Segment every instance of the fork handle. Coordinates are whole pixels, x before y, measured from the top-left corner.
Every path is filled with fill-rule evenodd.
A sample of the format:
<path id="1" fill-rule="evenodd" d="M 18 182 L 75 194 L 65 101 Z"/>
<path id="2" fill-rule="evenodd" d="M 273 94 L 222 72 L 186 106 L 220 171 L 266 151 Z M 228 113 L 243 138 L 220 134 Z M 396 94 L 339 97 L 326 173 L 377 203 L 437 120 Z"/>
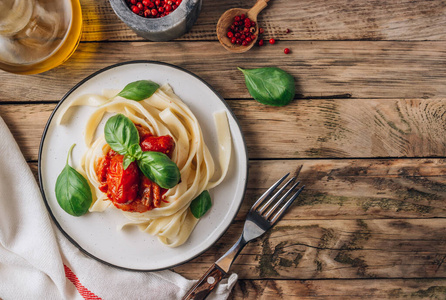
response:
<path id="1" fill-rule="evenodd" d="M 181 300 L 192 300 L 190 299 L 198 300 L 205 299 L 209 294 L 222 279 L 226 274 L 226 272 L 222 270 L 219 266 L 214 263 L 208 270 L 199 280 L 189 291 Z"/>

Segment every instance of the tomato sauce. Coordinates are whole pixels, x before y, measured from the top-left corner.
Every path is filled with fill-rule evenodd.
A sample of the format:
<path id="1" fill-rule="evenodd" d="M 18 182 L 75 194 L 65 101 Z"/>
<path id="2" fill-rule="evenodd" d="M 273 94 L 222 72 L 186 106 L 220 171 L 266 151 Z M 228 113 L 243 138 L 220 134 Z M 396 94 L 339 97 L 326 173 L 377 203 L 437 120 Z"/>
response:
<path id="1" fill-rule="evenodd" d="M 107 196 L 117 208 L 125 211 L 136 212 L 143 212 L 160 207 L 164 197 L 163 197 L 167 190 L 160 187 L 149 179 L 140 171 L 136 162 L 132 162 L 124 171 L 123 164 L 123 156 L 110 149 L 106 155 L 98 159 L 96 167 L 96 172 L 100 184 L 99 189 L 103 192 L 107 194 Z M 161 152 L 171 157 L 175 144 L 173 138 L 167 135 L 158 137 L 153 135 L 146 129 L 140 125 L 136 125 L 140 138 L 140 144 L 142 151 L 150 151 Z"/>

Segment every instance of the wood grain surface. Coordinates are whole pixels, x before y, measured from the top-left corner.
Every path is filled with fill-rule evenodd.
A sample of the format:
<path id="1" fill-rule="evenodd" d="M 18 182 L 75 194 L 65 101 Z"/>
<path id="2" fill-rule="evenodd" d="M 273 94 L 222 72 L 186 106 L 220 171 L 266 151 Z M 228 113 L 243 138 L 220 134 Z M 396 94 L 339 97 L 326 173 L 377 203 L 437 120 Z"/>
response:
<path id="1" fill-rule="evenodd" d="M 223 237 L 203 255 L 173 270 L 191 279 L 198 279 L 236 240 L 241 232 L 245 215 L 252 204 L 279 176 L 302 167 L 299 178 L 307 188 L 275 228 L 245 248 L 231 270 L 240 276 L 230 299 L 446 299 L 446 126 L 446 2 L 442 0 L 367 1 L 363 0 L 303 1 L 273 0 L 260 16 L 258 22 L 265 30 L 264 39 L 275 38 L 278 43 L 254 48 L 243 54 L 230 54 L 218 42 L 214 32 L 218 18 L 225 10 L 235 7 L 250 8 L 256 0 L 203 1 L 201 16 L 190 32 L 175 41 L 160 43 L 147 41 L 137 36 L 113 13 L 108 0 L 81 0 L 84 22 L 81 43 L 72 57 L 61 66 L 39 75 L 19 76 L 0 71 L 0 117 L 5 120 L 36 177 L 38 148 L 44 127 L 51 112 L 66 92 L 82 79 L 105 66 L 131 60 L 151 60 L 171 63 L 186 69 L 201 77 L 223 96 L 239 120 L 247 145 L 250 158 L 248 184 L 243 204 L 235 220 Z M 280 108 L 261 105 L 250 97 L 238 67 L 253 68 L 268 66 L 281 67 L 296 78 L 296 97 L 290 105 Z M 283 52 L 284 47 L 292 50 L 287 56 Z"/>
<path id="2" fill-rule="evenodd" d="M 313 159 L 311 160 L 254 160 L 249 163 L 249 172 L 247 188 L 243 202 L 236 220 L 243 221 L 249 209 L 260 195 L 279 178 L 288 172 L 293 173 L 302 166 L 299 178 L 306 186 L 305 190 L 282 220 L 355 220 L 399 218 L 412 219 L 420 218 L 424 219 L 445 217 L 446 209 L 446 204 L 443 200 L 446 196 L 446 159 L 363 159 L 359 160 L 341 159 L 334 160 L 324 159 Z M 37 178 L 37 162 L 31 162 L 30 166 Z"/>
<path id="3" fill-rule="evenodd" d="M 292 41 L 254 48 L 243 54 L 232 54 L 226 50 L 216 41 L 204 42 L 170 42 L 166 52 L 166 43 L 138 42 L 92 43 L 82 43 L 70 59 L 64 64 L 43 74 L 27 76 L 27 85 L 23 85 L 23 76 L 0 72 L 0 82 L 10 88 L 0 91 L 0 101 L 18 101 L 22 102 L 41 101 L 59 101 L 67 91 L 84 78 L 97 70 L 116 63 L 133 60 L 152 60 L 175 64 L 192 72 L 201 77 L 226 99 L 251 98 L 246 88 L 242 74 L 236 67 L 250 68 L 274 66 L 281 67 L 295 77 L 297 98 L 339 97 L 366 98 L 410 98 L 446 98 L 446 87 L 444 80 L 446 76 L 446 41 L 410 42 L 386 41 Z M 292 53 L 287 55 L 282 52 L 285 47 L 291 48 Z"/>
<path id="4" fill-rule="evenodd" d="M 408 219 L 338 220 L 283 220 L 263 236 L 247 245 L 231 268 L 243 279 L 303 279 L 402 278 L 444 278 L 446 274 L 446 234 L 445 229 L 446 221 L 443 217 L 439 219 Z M 243 222 L 236 221 L 214 247 L 198 258 L 174 269 L 190 278 L 199 278 L 211 264 L 228 250 L 227 246 L 236 241 L 243 228 Z"/>
<path id="5" fill-rule="evenodd" d="M 317 100 L 303 99 L 281 108 L 265 106 L 253 100 L 232 100 L 227 102 L 239 120 L 247 143 L 249 157 L 257 159 L 284 158 L 329 158 L 414 157 L 443 157 L 446 153 L 446 127 L 443 121 L 446 111 L 446 103 L 442 100 L 420 99 L 405 100 L 389 99 L 331 99 Z M 10 127 L 19 143 L 27 160 L 36 160 L 42 130 L 56 104 L 27 104 L 21 105 L 9 104 L 1 106 L 0 115 Z"/>
<path id="6" fill-rule="evenodd" d="M 275 299 L 297 299 L 301 300 L 316 299 L 332 300 L 359 299 L 443 299 L 446 292 L 446 284 L 444 280 L 434 280 L 430 279 L 426 280 L 394 279 L 376 279 L 372 280 L 260 280 L 238 281 L 234 291 L 234 299 L 260 300 Z"/>
<path id="7" fill-rule="evenodd" d="M 361 1 L 327 0 L 319 1 L 303 0 L 299 1 L 281 0 L 269 1 L 268 7 L 259 15 L 259 23 L 265 30 L 265 38 L 274 38 L 282 40 L 363 40 L 367 39 L 378 40 L 446 40 L 446 34 L 444 30 L 446 24 L 446 6 L 443 1 L 431 1 L 427 0 L 419 1 L 404 0 L 400 1 Z M 81 0 L 85 25 L 82 40 L 89 41 L 96 41 L 143 40 L 134 33 L 116 16 L 107 0 Z M 195 25 L 189 33 L 178 40 L 216 40 L 215 30 L 218 19 L 225 11 L 231 8 L 251 8 L 256 0 L 244 1 L 237 0 L 219 1 L 205 1 L 202 6 L 202 11 Z M 290 33 L 286 34 L 286 29 L 291 29 Z"/>

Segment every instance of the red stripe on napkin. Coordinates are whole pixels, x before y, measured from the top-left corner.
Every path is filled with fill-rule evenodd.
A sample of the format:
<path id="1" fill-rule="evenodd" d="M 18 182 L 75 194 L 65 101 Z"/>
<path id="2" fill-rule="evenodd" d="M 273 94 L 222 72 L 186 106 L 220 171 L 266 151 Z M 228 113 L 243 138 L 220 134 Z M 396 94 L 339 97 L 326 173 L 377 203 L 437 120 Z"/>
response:
<path id="1" fill-rule="evenodd" d="M 101 298 L 97 296 L 81 284 L 79 280 L 75 274 L 73 273 L 71 269 L 64 264 L 65 275 L 67 279 L 69 279 L 74 285 L 80 294 L 84 299 L 91 300 L 89 299 L 96 300 L 102 300 Z"/>

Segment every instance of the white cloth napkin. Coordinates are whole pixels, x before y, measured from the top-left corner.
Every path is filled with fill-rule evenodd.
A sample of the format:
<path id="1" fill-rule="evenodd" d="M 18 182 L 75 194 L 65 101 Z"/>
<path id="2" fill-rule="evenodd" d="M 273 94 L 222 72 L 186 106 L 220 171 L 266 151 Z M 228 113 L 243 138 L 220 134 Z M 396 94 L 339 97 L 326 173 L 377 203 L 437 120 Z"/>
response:
<path id="1" fill-rule="evenodd" d="M 145 272 L 132 272 L 109 267 L 85 255 L 69 242 L 57 228 L 53 226 L 34 177 L 4 121 L 0 117 L 0 298 L 5 300 L 10 299 L 180 299 L 195 282 L 171 271 Z M 232 274 L 229 278 L 221 282 L 208 299 L 226 299 L 237 279 L 237 274 Z"/>

